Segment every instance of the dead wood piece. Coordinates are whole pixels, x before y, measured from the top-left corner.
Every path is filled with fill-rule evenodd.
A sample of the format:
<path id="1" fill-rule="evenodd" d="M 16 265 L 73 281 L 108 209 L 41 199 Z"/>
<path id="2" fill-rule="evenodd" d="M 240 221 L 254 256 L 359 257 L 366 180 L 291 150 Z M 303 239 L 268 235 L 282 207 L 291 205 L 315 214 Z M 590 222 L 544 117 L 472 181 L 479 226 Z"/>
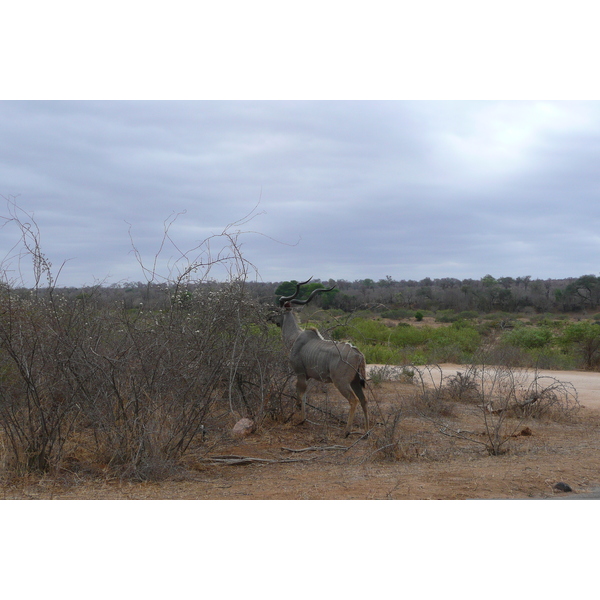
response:
<path id="1" fill-rule="evenodd" d="M 297 449 L 282 447 L 282 449 L 290 452 L 294 452 L 298 453 L 310 451 L 317 451 L 340 450 L 347 450 L 347 446 L 338 445 L 329 446 L 321 447 L 314 446 L 305 448 Z"/>
<path id="2" fill-rule="evenodd" d="M 532 396 L 532 397 L 526 400 L 522 403 L 519 405 L 523 408 L 531 405 L 538 401 L 540 398 L 540 396 Z"/>
<path id="3" fill-rule="evenodd" d="M 213 464 L 222 464 L 230 466 L 239 466 L 257 463 L 268 464 L 291 462 L 299 462 L 303 459 L 269 459 L 254 457 L 249 457 L 233 455 L 222 455 L 218 456 L 213 456 L 202 459 L 205 462 L 210 462 Z"/>
<path id="4" fill-rule="evenodd" d="M 221 456 L 217 456 L 207 457 L 204 461 L 209 461 L 214 463 L 218 463 L 230 465 L 245 465 L 255 463 L 268 463 L 277 462 L 270 459 L 266 459 L 254 457 L 248 457 L 233 455 L 223 455 Z"/>

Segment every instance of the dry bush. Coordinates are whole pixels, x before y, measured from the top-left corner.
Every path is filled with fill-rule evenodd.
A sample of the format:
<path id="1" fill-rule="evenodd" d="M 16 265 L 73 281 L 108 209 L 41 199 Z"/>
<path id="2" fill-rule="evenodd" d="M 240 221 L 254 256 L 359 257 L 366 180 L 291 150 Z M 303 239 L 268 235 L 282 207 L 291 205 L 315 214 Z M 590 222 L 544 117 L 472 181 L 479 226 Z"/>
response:
<path id="1" fill-rule="evenodd" d="M 429 418 L 444 417 L 450 418 L 456 416 L 457 413 L 455 404 L 447 401 L 446 397 L 443 390 L 434 390 L 426 389 L 421 392 L 406 402 L 406 409 L 412 414 L 419 417 Z"/>
<path id="2" fill-rule="evenodd" d="M 399 425 L 403 417 L 403 410 L 397 410 L 386 418 L 383 424 L 382 432 L 377 440 L 376 447 L 380 457 L 384 459 L 393 460 L 400 460 L 404 454 L 401 451 L 398 431 Z"/>
<path id="3" fill-rule="evenodd" d="M 454 417 L 456 413 L 456 404 L 448 401 L 442 384 L 442 371 L 438 366 L 412 367 L 386 367 L 371 371 L 371 380 L 374 372 L 381 377 L 380 385 L 389 380 L 410 384 L 407 392 L 400 396 L 396 395 L 392 406 L 402 405 L 400 409 L 394 407 L 390 413 L 383 412 L 378 402 L 374 403 L 380 410 L 380 421 L 371 438 L 371 446 L 376 449 L 368 453 L 364 460 L 372 457 L 380 460 L 403 461 L 412 461 L 418 459 L 421 455 L 420 447 L 402 432 L 402 423 L 405 418 L 414 418 L 437 422 L 441 419 Z"/>
<path id="4" fill-rule="evenodd" d="M 512 411 L 517 416 L 558 421 L 569 421 L 576 414 L 580 407 L 576 388 L 569 382 L 564 382 L 550 376 L 542 376 L 535 370 L 531 383 L 517 395 Z"/>
<path id="5" fill-rule="evenodd" d="M 101 287 L 75 298 L 59 293 L 51 264 L 41 251 L 39 233 L 31 216 L 26 219 L 13 204 L 11 218 L 5 221 L 17 225 L 23 238 L 18 260 L 33 259 L 35 287 L 29 290 L 16 287 L 6 276 L 11 270 L 4 264 L 0 270 L 5 279 L 0 288 L 0 424 L 4 437 L 11 472 L 52 471 L 77 461 L 77 451 L 122 477 L 146 479 L 166 477 L 189 448 L 202 443 L 214 412 L 247 416 L 258 419 L 284 411 L 288 370 L 282 367 L 280 343 L 264 325 L 264 307 L 250 298 L 245 285 L 249 266 L 239 252 L 238 233 L 229 229 L 197 246 L 195 254 L 182 253 L 167 276 L 157 275 L 155 258 L 152 268 L 146 268 L 135 250 L 150 288 L 163 291 L 150 305 L 126 309 L 126 303 L 108 303 L 101 295 Z M 216 285 L 208 275 L 216 264 L 228 267 L 228 282 Z M 166 226 L 161 250 L 169 239 L 168 228 L 172 221 Z M 217 237 L 224 247 L 213 254 Z"/>
<path id="6" fill-rule="evenodd" d="M 410 399 L 407 404 L 407 408 L 416 416 L 428 418 L 443 417 L 452 417 L 456 415 L 455 405 L 448 401 L 448 395 L 444 386 L 444 380 L 441 368 L 436 365 L 429 365 L 425 366 L 416 366 L 410 367 L 415 374 L 414 377 L 415 382 L 419 387 L 419 392 Z"/>
<path id="7" fill-rule="evenodd" d="M 412 368 L 404 366 L 402 367 L 394 365 L 383 365 L 376 367 L 372 367 L 369 372 L 369 379 L 372 384 L 376 386 L 380 385 L 386 381 L 396 381 L 402 383 L 413 383 L 413 380 L 415 373 Z"/>
<path id="8" fill-rule="evenodd" d="M 402 408 L 387 415 L 377 432 L 372 438 L 370 445 L 376 449 L 372 451 L 363 459 L 363 462 L 371 458 L 378 460 L 398 462 L 411 462 L 419 459 L 422 455 L 421 446 L 414 441 L 412 436 L 407 436 L 406 432 L 401 430 L 402 421 L 411 414 Z"/>
<path id="9" fill-rule="evenodd" d="M 225 396 L 233 414 L 249 418 L 260 424 L 265 418 L 279 422 L 285 422 L 292 418 L 294 411 L 295 399 L 291 390 L 293 375 L 290 370 L 288 358 L 282 350 L 280 336 L 275 337 L 268 332 L 263 331 L 247 337 L 242 352 L 234 367 L 227 375 L 224 388 Z"/>
<path id="10" fill-rule="evenodd" d="M 81 412 L 79 384 L 71 371 L 71 344 L 67 344 L 57 316 L 55 299 L 39 298 L 19 299 L 6 286 L 2 286 L 0 293 L 0 345 L 1 351 L 0 424 L 5 434 L 9 451 L 9 467 L 17 473 L 33 470 L 46 471 L 62 454 L 66 442 L 76 424 Z"/>
<path id="11" fill-rule="evenodd" d="M 458 402 L 474 404 L 478 407 L 484 430 L 483 440 L 459 430 L 441 417 L 448 416 L 422 410 L 421 415 L 433 420 L 441 433 L 467 440 L 477 444 L 483 444 L 488 452 L 493 455 L 500 455 L 507 451 L 507 443 L 521 426 L 526 418 L 551 418 L 557 420 L 569 419 L 580 407 L 573 384 L 562 382 L 552 377 L 543 377 L 535 370 L 532 376 L 526 369 L 517 369 L 504 365 L 490 366 L 483 361 L 479 364 L 468 366 L 464 372 L 448 378 L 430 378 L 434 383 L 433 388 L 423 386 L 421 403 L 426 405 L 431 404 L 430 396 L 452 399 Z"/>
<path id="12" fill-rule="evenodd" d="M 444 387 L 445 394 L 451 401 L 466 403 L 479 403 L 481 399 L 479 390 L 472 371 L 468 369 L 465 373 L 457 372 L 456 375 L 445 378 Z"/>
<path id="13" fill-rule="evenodd" d="M 448 398 L 458 402 L 478 404 L 494 414 L 505 411 L 513 417 L 544 418 L 562 420 L 570 418 L 580 407 L 575 388 L 571 383 L 561 381 L 553 377 L 540 375 L 537 370 L 515 369 L 504 366 L 485 366 L 469 365 L 464 372 L 445 378 L 442 387 Z"/>

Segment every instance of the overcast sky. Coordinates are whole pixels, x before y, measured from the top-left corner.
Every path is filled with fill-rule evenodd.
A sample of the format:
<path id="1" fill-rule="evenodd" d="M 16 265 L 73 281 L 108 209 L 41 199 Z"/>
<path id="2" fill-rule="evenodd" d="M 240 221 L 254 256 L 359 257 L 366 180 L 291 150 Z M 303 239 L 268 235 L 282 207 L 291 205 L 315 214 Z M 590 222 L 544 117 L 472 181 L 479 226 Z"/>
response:
<path id="1" fill-rule="evenodd" d="M 64 285 L 145 280 L 132 249 L 132 241 L 148 266 L 160 248 L 165 221 L 180 213 L 168 232 L 179 249 L 187 250 L 251 213 L 255 218 L 230 230 L 254 232 L 240 235 L 243 255 L 255 265 L 264 282 L 310 277 L 354 280 L 368 278 L 421 279 L 425 277 L 480 278 L 485 275 L 557 278 L 600 272 L 600 102 L 392 101 L 2 101 L 0 107 L 0 191 L 4 199 L 15 197 L 19 207 L 33 214 L 41 233 L 42 249 L 56 268 L 66 261 L 58 282 Z M 2 256 L 8 255 L 18 231 L 9 223 L 0 232 Z M 174 260 L 179 252 L 167 243 L 161 257 Z M 2 215 L 9 216 L 3 199 Z"/>

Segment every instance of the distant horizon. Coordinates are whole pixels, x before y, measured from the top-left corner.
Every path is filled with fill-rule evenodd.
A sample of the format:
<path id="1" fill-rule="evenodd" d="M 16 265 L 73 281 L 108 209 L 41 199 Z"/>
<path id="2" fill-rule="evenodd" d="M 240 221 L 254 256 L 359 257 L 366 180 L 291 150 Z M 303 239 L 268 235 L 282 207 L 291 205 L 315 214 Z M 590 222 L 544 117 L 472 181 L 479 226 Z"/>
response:
<path id="1" fill-rule="evenodd" d="M 529 277 L 529 283 L 536 281 L 553 281 L 557 282 L 569 280 L 576 280 L 585 276 L 600 277 L 600 276 L 592 273 L 583 273 L 576 276 L 545 278 L 541 278 L 525 275 L 515 276 L 505 275 L 497 277 L 489 273 L 478 278 L 436 277 L 426 277 L 419 279 L 392 279 L 392 283 L 415 283 L 423 285 L 428 285 L 421 283 L 428 278 L 433 283 L 448 279 L 460 282 L 471 281 L 480 282 L 490 274 L 496 281 L 505 278 L 511 278 L 516 283 L 518 279 Z M 81 285 L 61 284 L 59 280 L 53 287 L 43 283 L 36 287 L 47 290 L 50 286 L 56 289 L 67 288 L 81 289 L 86 288 L 117 288 L 129 285 L 137 285 L 166 286 L 178 283 L 174 280 L 162 281 L 147 281 L 130 279 L 117 282 L 107 283 L 101 282 Z M 355 285 L 360 284 L 367 280 L 372 280 L 375 286 L 379 286 L 383 278 L 376 280 L 369 277 L 352 280 L 340 278 L 322 278 L 315 276 L 311 282 L 318 282 L 341 281 Z M 294 281 L 301 281 L 297 279 L 286 279 L 269 281 L 246 278 L 245 282 L 263 285 L 274 285 Z M 195 280 L 187 282 L 191 285 L 210 284 L 226 284 L 235 280 Z M 35 289 L 35 286 L 11 285 L 11 289 Z M 6 283 L 0 279 L 0 283 Z"/>

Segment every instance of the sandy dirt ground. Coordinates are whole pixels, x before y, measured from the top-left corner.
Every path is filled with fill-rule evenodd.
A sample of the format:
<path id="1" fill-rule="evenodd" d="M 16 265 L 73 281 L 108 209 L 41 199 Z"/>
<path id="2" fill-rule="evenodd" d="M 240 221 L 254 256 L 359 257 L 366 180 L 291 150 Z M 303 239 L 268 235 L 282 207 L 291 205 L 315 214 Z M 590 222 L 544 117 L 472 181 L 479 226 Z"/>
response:
<path id="1" fill-rule="evenodd" d="M 507 443 L 507 453 L 494 457 L 485 450 L 485 427 L 481 417 L 481 409 L 472 404 L 457 404 L 452 415 L 446 419 L 454 428 L 466 433 L 468 439 L 444 435 L 436 422 L 418 418 L 408 409 L 418 385 L 396 381 L 368 385 L 368 398 L 374 427 L 368 437 L 361 437 L 362 418 L 358 415 L 355 425 L 357 432 L 344 439 L 342 432 L 349 405 L 332 386 L 316 385 L 311 388 L 307 423 L 263 422 L 253 434 L 243 439 L 235 439 L 229 434 L 209 435 L 205 443 L 190 452 L 180 467 L 159 481 L 133 482 L 109 477 L 99 464 L 94 472 L 72 469 L 56 477 L 4 480 L 0 489 L 0 498 L 11 499 L 418 499 L 533 499 L 582 496 L 600 487 L 600 373 L 551 371 L 541 373 L 572 384 L 576 387 L 582 407 L 574 416 L 566 420 L 530 419 L 513 423 L 515 430 Z M 465 369 L 459 365 L 441 365 L 444 374 L 450 375 Z M 568 493 L 558 492 L 553 487 L 560 482 L 568 484 L 573 491 Z"/>
<path id="2" fill-rule="evenodd" d="M 539 375 L 543 377 L 552 377 L 561 381 L 572 383 L 577 391 L 579 401 L 583 407 L 600 410 L 600 373 L 592 372 L 569 371 L 539 370 Z M 444 376 L 449 376 L 454 375 L 460 371 L 465 372 L 465 367 L 461 365 L 451 364 L 440 364 Z M 530 381 L 533 374 L 531 370 L 526 372 Z"/>

